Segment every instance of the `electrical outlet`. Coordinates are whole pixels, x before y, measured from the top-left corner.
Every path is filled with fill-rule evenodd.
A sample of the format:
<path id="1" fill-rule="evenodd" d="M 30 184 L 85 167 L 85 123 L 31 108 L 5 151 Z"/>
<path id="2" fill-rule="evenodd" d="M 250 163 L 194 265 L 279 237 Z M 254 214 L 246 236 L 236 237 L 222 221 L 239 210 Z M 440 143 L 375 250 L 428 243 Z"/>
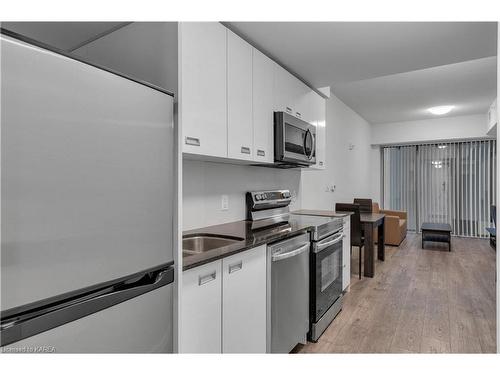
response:
<path id="1" fill-rule="evenodd" d="M 229 202 L 228 195 L 222 195 L 221 198 L 221 210 L 228 210 L 229 206 Z"/>

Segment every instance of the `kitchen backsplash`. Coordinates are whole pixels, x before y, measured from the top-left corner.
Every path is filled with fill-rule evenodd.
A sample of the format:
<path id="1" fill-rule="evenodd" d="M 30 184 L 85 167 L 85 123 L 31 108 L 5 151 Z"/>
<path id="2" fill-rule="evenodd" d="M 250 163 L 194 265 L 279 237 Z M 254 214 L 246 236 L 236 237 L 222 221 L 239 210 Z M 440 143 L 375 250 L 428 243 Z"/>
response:
<path id="1" fill-rule="evenodd" d="M 183 231 L 217 224 L 246 219 L 246 213 L 245 192 L 250 191 L 278 189 L 289 189 L 294 197 L 290 209 L 292 210 L 301 208 L 300 191 L 300 184 L 301 174 L 300 170 L 283 170 L 270 168 L 227 164 L 187 160 L 183 160 Z M 228 207 L 226 211 L 222 209 L 222 195 L 228 196 Z"/>

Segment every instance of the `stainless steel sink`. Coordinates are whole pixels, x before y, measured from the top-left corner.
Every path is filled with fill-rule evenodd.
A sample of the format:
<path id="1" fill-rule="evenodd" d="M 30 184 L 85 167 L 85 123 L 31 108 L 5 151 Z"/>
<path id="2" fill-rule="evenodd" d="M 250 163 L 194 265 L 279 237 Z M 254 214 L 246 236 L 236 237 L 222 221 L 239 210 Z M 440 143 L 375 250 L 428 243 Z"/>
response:
<path id="1" fill-rule="evenodd" d="M 227 236 L 207 234 L 196 234 L 183 237 L 183 252 L 184 256 L 192 255 L 201 253 L 216 249 L 244 240 L 243 238 L 239 237 L 231 236 Z"/>

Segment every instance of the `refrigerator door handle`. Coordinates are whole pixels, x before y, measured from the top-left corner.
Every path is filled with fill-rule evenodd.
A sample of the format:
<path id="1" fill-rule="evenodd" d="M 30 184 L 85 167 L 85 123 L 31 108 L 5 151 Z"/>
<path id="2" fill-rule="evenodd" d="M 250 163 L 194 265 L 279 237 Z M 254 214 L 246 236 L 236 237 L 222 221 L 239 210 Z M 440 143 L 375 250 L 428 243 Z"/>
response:
<path id="1" fill-rule="evenodd" d="M 8 310 L 1 313 L 0 331 L 1 347 L 84 317 L 169 284 L 174 281 L 174 268 L 169 264 L 125 277 L 66 294 L 50 299 Z"/>

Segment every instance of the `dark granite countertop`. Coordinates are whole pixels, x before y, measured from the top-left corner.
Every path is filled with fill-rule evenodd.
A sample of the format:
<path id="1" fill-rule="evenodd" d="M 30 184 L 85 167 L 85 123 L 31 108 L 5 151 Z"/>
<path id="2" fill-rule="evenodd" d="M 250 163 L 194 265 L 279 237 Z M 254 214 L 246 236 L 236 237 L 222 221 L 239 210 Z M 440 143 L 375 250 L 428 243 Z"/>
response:
<path id="1" fill-rule="evenodd" d="M 341 211 L 323 210 L 301 209 L 291 212 L 292 214 L 307 215 L 315 216 L 332 217 L 344 217 L 349 216 L 353 214 L 353 212 Z"/>
<path id="2" fill-rule="evenodd" d="M 243 240 L 223 247 L 197 254 L 183 256 L 183 270 L 187 270 L 249 249 L 258 246 L 271 243 L 292 236 L 307 232 L 308 230 L 312 229 L 313 221 L 317 221 L 322 219 L 312 220 L 309 216 L 294 215 L 290 215 L 287 223 L 264 229 L 252 229 L 253 221 L 239 221 L 190 230 L 182 232 L 184 237 L 195 234 L 204 234 L 221 235 L 244 238 Z"/>

